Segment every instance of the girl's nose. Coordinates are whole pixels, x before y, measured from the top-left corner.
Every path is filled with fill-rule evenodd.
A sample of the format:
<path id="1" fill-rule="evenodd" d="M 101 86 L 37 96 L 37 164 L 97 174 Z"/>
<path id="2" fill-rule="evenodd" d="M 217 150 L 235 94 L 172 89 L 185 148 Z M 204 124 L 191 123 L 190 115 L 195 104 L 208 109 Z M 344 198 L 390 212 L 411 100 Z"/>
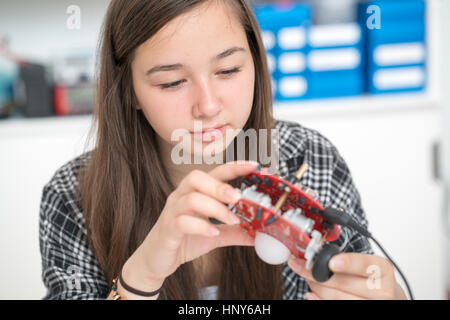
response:
<path id="1" fill-rule="evenodd" d="M 221 106 L 220 102 L 212 85 L 208 79 L 199 83 L 198 87 L 197 92 L 196 100 L 193 109 L 193 118 L 213 118 L 221 112 Z"/>

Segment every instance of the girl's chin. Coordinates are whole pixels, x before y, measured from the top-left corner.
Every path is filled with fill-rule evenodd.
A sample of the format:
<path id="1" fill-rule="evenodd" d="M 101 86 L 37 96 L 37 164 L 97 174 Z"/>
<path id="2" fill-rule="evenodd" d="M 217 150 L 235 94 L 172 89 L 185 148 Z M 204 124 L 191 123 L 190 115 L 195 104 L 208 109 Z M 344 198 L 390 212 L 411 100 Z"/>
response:
<path id="1" fill-rule="evenodd" d="M 195 141 L 192 143 L 190 152 L 186 152 L 191 155 L 190 156 L 191 159 L 197 159 L 196 163 L 200 158 L 202 163 L 212 164 L 213 163 L 217 164 L 221 164 L 225 162 L 224 158 L 225 154 L 225 151 L 229 145 L 225 143 L 225 140 L 219 139 L 220 140 L 209 142 L 205 142 Z"/>
<path id="2" fill-rule="evenodd" d="M 203 158 L 216 155 L 221 154 L 225 151 L 228 145 L 226 144 L 224 140 L 221 139 L 217 141 L 206 142 L 194 141 L 193 146 L 191 152 L 192 155 L 197 156 L 202 156 Z"/>

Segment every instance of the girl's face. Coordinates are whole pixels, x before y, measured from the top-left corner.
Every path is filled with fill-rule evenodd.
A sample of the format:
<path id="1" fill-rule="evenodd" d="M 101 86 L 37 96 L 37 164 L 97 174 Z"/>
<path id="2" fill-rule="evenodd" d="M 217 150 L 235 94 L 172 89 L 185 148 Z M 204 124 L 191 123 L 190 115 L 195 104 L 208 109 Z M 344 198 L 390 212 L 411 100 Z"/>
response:
<path id="1" fill-rule="evenodd" d="M 218 1 L 209 2 L 169 22 L 156 34 L 136 49 L 132 67 L 134 89 L 139 104 L 137 108 L 142 110 L 151 125 L 158 135 L 159 143 L 170 148 L 181 140 L 172 141 L 172 135 L 176 129 L 186 132 L 185 139 L 189 137 L 192 147 L 190 153 L 196 154 L 206 148 L 223 151 L 231 139 L 225 139 L 224 131 L 238 130 L 243 128 L 250 114 L 253 100 L 255 73 L 253 60 L 244 30 L 230 8 Z"/>

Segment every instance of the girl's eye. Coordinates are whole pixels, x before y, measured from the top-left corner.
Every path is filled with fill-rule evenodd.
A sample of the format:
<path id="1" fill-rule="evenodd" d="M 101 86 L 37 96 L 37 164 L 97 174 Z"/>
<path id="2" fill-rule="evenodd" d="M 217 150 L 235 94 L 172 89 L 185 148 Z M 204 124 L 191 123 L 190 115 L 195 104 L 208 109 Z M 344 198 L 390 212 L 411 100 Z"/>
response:
<path id="1" fill-rule="evenodd" d="M 160 85 L 161 88 L 163 89 L 167 89 L 176 87 L 184 81 L 185 80 L 181 80 L 179 81 L 167 84 Z"/>
<path id="2" fill-rule="evenodd" d="M 160 85 L 161 88 L 164 89 L 176 88 L 178 86 L 185 81 L 183 80 L 181 80 L 179 81 L 167 84 Z M 242 70 L 238 67 L 237 67 L 230 70 L 226 70 L 221 72 L 220 73 L 227 76 L 233 75 L 232 74 L 240 72 Z"/>
<path id="3" fill-rule="evenodd" d="M 234 68 L 230 70 L 228 70 L 221 72 L 222 74 L 229 75 L 240 72 L 242 70 L 238 67 Z"/>

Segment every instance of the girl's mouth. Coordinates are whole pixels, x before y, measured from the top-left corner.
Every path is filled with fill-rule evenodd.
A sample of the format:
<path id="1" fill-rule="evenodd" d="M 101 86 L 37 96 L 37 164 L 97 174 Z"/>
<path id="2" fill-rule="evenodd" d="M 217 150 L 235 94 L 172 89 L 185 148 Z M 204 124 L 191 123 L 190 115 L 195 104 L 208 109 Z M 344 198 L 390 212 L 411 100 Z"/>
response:
<path id="1" fill-rule="evenodd" d="M 224 135 L 226 127 L 226 125 L 223 126 L 215 128 L 206 129 L 201 132 L 193 132 L 192 134 L 195 141 L 206 142 L 211 142 Z"/>

